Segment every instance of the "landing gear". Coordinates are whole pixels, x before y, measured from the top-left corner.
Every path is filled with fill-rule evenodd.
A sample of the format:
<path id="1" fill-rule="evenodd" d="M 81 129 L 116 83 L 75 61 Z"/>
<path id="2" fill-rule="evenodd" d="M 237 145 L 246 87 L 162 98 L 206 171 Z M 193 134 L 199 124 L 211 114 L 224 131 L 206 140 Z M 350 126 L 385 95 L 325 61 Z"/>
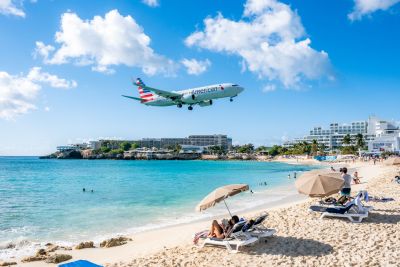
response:
<path id="1" fill-rule="evenodd" d="M 233 102 L 233 98 L 230 98 L 230 102 Z"/>
<path id="2" fill-rule="evenodd" d="M 192 111 L 190 110 L 193 110 L 193 108 L 194 107 L 190 106 L 189 105 L 188 110 Z"/>
<path id="3" fill-rule="evenodd" d="M 182 108 L 182 104 L 177 104 L 178 109 L 179 108 Z"/>

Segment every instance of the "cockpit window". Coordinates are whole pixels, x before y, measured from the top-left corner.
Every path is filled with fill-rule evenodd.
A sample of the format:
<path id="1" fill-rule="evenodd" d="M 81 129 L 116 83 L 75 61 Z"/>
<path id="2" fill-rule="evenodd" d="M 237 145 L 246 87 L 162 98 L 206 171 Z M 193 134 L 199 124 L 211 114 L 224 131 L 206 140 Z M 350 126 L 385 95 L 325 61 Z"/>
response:
<path id="1" fill-rule="evenodd" d="M 237 84 L 233 84 L 232 87 L 236 87 L 240 85 Z"/>

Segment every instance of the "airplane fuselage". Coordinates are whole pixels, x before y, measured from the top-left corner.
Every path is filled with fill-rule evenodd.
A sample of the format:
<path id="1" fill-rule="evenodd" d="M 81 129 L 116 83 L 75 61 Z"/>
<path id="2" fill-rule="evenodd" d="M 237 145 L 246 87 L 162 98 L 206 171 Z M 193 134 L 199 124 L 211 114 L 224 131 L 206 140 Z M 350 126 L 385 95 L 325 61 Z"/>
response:
<path id="1" fill-rule="evenodd" d="M 231 98 L 235 97 L 244 90 L 243 88 L 238 85 L 230 83 L 224 83 L 222 84 L 218 84 L 201 87 L 194 88 L 178 91 L 171 91 L 174 93 L 180 94 L 183 96 L 179 101 L 180 104 L 186 104 L 190 105 L 194 104 L 205 105 L 211 105 L 213 99 L 224 98 L 228 97 Z M 177 105 L 177 101 L 167 98 L 161 96 L 155 95 L 152 100 L 149 100 L 142 103 L 150 106 L 168 106 Z"/>

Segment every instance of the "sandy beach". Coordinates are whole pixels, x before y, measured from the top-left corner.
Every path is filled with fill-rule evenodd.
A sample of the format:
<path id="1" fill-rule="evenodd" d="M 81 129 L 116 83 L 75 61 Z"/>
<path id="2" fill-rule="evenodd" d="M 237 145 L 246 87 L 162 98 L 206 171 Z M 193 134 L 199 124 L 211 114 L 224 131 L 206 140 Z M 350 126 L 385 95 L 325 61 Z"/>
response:
<path id="1" fill-rule="evenodd" d="M 268 239 L 268 243 L 259 243 L 253 246 L 243 248 L 239 254 L 229 254 L 225 248 L 207 247 L 200 249 L 192 244 L 192 237 L 195 232 L 208 228 L 210 221 L 203 221 L 139 233 L 130 237 L 134 240 L 123 246 L 111 248 L 100 248 L 66 251 L 59 251 L 73 256 L 73 260 L 86 259 L 107 266 L 239 266 L 314 266 L 318 265 L 331 266 L 397 266 L 400 261 L 400 254 L 398 250 L 400 243 L 400 186 L 392 181 L 399 172 L 395 167 L 385 166 L 381 164 L 374 165 L 370 163 L 357 162 L 348 167 L 357 168 L 360 174 L 362 183 L 352 187 L 353 194 L 362 189 L 367 189 L 372 196 L 392 197 L 396 201 L 384 202 L 370 202 L 374 207 L 368 218 L 359 224 L 351 223 L 347 220 L 337 219 L 319 219 L 317 214 L 308 212 L 308 206 L 316 201 L 296 194 L 292 195 L 277 203 L 273 203 L 251 210 L 239 215 L 247 218 L 251 218 L 264 211 L 269 211 L 269 216 L 265 223 L 266 227 L 277 229 L 277 234 L 273 237 Z M 43 262 L 30 262 L 19 266 L 53 266 Z"/>

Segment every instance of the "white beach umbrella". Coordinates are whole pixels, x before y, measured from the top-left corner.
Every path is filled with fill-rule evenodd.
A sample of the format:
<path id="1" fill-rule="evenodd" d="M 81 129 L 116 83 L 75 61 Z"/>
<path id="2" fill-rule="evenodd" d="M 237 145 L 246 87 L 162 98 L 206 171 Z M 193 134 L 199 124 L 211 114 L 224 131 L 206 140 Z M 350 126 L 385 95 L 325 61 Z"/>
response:
<path id="1" fill-rule="evenodd" d="M 224 201 L 226 207 L 230 215 L 232 216 L 230 211 L 225 201 L 226 198 L 233 196 L 245 191 L 249 190 L 249 186 L 246 184 L 230 184 L 232 185 L 228 185 L 220 187 L 216 189 L 207 195 L 196 207 L 196 211 L 202 211 L 214 206 L 218 203 L 222 201 Z"/>
<path id="2" fill-rule="evenodd" d="M 332 194 L 337 193 L 342 187 L 344 183 L 340 173 L 334 172 L 328 172 L 325 170 L 316 170 L 307 172 L 302 175 L 296 180 L 295 185 L 299 193 L 307 195 L 311 197 L 321 197 L 328 196 Z"/>

